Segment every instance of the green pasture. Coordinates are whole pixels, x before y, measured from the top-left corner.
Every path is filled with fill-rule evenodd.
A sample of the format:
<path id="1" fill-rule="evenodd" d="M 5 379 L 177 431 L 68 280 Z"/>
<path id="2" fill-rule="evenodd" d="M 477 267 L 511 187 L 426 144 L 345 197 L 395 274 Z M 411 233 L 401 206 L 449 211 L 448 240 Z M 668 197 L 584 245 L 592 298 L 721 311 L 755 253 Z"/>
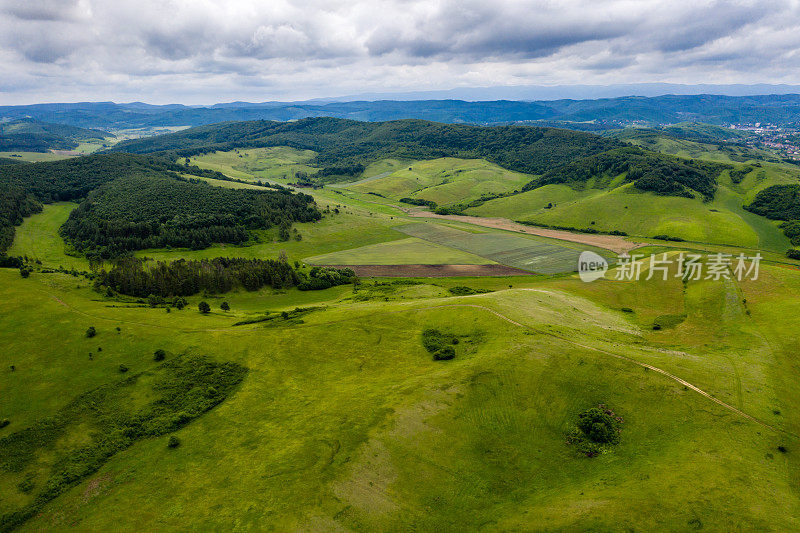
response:
<path id="1" fill-rule="evenodd" d="M 353 300 L 347 288 L 316 292 L 316 310 L 304 316 L 303 324 L 232 326 L 244 317 L 291 307 L 299 291 L 228 294 L 231 312 L 220 312 L 217 298 L 208 317 L 196 312 L 196 297 L 184 311 L 130 307 L 91 292 L 86 281 L 64 275 L 35 273 L 24 281 L 14 270 L 0 270 L 0 295 L 10 304 L 0 309 L 7 363 L 16 367 L 0 374 L 5 399 L 0 415 L 12 421 L 0 434 L 17 431 L 63 406 L 80 393 L 121 379 L 117 367 L 123 362 L 135 372 L 153 367 L 152 351 L 165 348 L 169 358 L 185 352 L 245 365 L 250 371 L 240 389 L 218 407 L 177 431 L 181 446 L 167 449 L 165 437 L 145 439 L 114 455 L 95 473 L 45 507 L 20 529 L 138 530 L 152 528 L 239 529 L 477 529 L 491 523 L 496 529 L 581 530 L 654 529 L 796 529 L 796 439 L 754 423 L 667 378 L 609 353 L 662 367 L 777 428 L 797 432 L 795 372 L 790 355 L 794 337 L 791 319 L 800 298 L 800 272 L 767 266 L 762 281 L 731 286 L 714 282 L 697 283 L 685 295 L 680 282 L 591 283 L 565 278 L 464 298 L 439 296 L 407 301 Z M 625 418 L 619 446 L 592 460 L 577 454 L 564 440 L 580 411 L 601 402 Z M 454 361 L 434 362 L 419 340 L 422 330 L 431 327 L 463 337 Z M 22 500 L 15 477 L 0 476 L 4 512 Z M 658 332 L 648 329 L 654 315 L 687 315 L 680 325 Z M 83 333 L 92 324 L 98 335 L 88 340 Z M 503 280 L 488 280 L 489 288 L 503 289 Z M 81 440 L 80 426 L 75 426 L 71 443 Z M 481 306 L 517 322 L 512 324 Z"/>
<path id="2" fill-rule="evenodd" d="M 363 193 L 376 193 L 395 200 L 406 197 L 423 199 L 433 201 L 440 205 L 445 205 L 468 202 L 486 195 L 502 194 L 518 189 L 531 180 L 532 176 L 510 171 L 484 160 L 448 158 L 441 158 L 427 161 L 416 161 L 383 177 L 366 179 L 347 186 L 352 190 Z"/>
<path id="3" fill-rule="evenodd" d="M 399 265 L 420 264 L 493 264 L 493 261 L 477 255 L 413 237 L 381 243 L 305 258 L 304 261 L 310 264 L 351 265 L 378 265 L 395 264 Z"/>

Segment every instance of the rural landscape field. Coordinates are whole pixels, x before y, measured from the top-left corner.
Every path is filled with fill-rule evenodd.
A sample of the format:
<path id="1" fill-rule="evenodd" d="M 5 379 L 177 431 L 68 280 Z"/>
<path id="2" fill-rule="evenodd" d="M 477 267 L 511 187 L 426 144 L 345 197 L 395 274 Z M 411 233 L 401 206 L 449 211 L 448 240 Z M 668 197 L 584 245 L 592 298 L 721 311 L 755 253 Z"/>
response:
<path id="1" fill-rule="evenodd" d="M 800 531 L 800 85 L 793 86 L 800 10 L 754 3 L 560 2 L 344 2 L 333 7 L 293 2 L 113 3 L 0 1 L 0 56 L 7 59 L 0 100 L 0 531 L 583 532 Z"/>

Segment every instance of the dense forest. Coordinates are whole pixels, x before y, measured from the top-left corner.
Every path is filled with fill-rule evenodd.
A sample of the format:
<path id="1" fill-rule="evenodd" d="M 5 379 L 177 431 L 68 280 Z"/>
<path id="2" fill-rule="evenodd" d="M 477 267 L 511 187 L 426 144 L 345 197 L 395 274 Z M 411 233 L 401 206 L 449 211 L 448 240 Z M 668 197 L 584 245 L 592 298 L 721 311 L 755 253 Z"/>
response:
<path id="1" fill-rule="evenodd" d="M 800 184 L 786 184 L 784 185 L 773 185 L 758 192 L 751 204 L 744 207 L 749 211 L 771 219 L 785 221 L 781 227 L 793 246 L 800 246 Z"/>
<path id="2" fill-rule="evenodd" d="M 784 185 L 775 185 L 765 188 L 756 195 L 752 203 L 745 208 L 750 211 L 768 218 L 778 220 L 800 220 L 800 185 L 794 184 L 788 184 Z"/>
<path id="3" fill-rule="evenodd" d="M 308 274 L 294 270 L 285 260 L 273 260 L 230 258 L 220 258 L 197 260 L 180 260 L 169 262 L 148 262 L 132 257 L 118 259 L 110 271 L 102 270 L 97 274 L 97 287 L 106 287 L 123 294 L 140 297 L 156 296 L 161 297 L 188 296 L 203 292 L 217 294 L 240 288 L 251 291 L 266 287 L 278 289 L 296 286 L 302 290 L 317 290 L 354 282 L 356 277 L 352 270 L 314 267 Z"/>
<path id="4" fill-rule="evenodd" d="M 606 177 L 610 178 L 627 172 L 627 179 L 634 182 L 634 186 L 639 189 L 666 195 L 695 197 L 691 190 L 699 192 L 706 200 L 712 199 L 716 191 L 716 179 L 720 172 L 729 167 L 725 165 L 694 160 L 681 159 L 633 147 L 626 147 L 612 150 L 576 161 L 550 171 L 525 185 L 522 190 L 531 190 L 547 184 L 561 183 L 576 184 L 583 183 L 592 178 Z"/>
<path id="5" fill-rule="evenodd" d="M 50 150 L 71 150 L 77 148 L 80 142 L 89 140 L 100 141 L 113 136 L 109 133 L 97 130 L 86 129 L 68 125 L 47 123 L 27 118 L 6 122 L 0 122 L 0 151 L 15 151 L 46 152 Z"/>
<path id="6" fill-rule="evenodd" d="M 215 242 L 238 244 L 250 239 L 249 230 L 277 226 L 288 227 L 292 223 L 318 220 L 321 216 L 310 196 L 285 190 L 237 190 L 211 186 L 200 180 L 186 181 L 184 174 L 229 179 L 218 172 L 175 163 L 160 157 L 125 154 L 101 154 L 53 162 L 0 166 L 0 187 L 9 189 L 0 220 L 0 230 L 7 247 L 13 237 L 13 226 L 21 222 L 22 217 L 34 212 L 39 202 L 86 200 L 75 210 L 62 228 L 62 234 L 80 250 L 106 258 L 137 249 L 170 246 L 204 248 Z"/>
<path id="7" fill-rule="evenodd" d="M 133 175 L 169 175 L 175 177 L 182 173 L 219 179 L 228 179 L 218 172 L 203 169 L 193 166 L 180 165 L 161 157 L 126 154 L 98 154 L 58 161 L 30 164 L 8 165 L 0 166 L 0 183 L 13 184 L 36 196 L 41 202 L 70 201 L 85 198 L 89 192 L 104 184 L 121 177 Z"/>
<path id="8" fill-rule="evenodd" d="M 112 257 L 134 250 L 169 247 L 205 248 L 214 243 L 242 244 L 249 239 L 249 230 L 291 225 L 295 222 L 319 221 L 321 214 L 313 205 L 313 198 L 304 194 L 295 194 L 288 191 L 232 189 L 211 186 L 204 182 L 194 183 L 172 177 L 153 174 L 125 176 L 103 185 L 91 193 L 70 216 L 62 228 L 62 235 L 80 251 L 106 258 Z"/>
<path id="9" fill-rule="evenodd" d="M 374 123 L 328 118 L 316 118 L 287 123 L 263 121 L 228 123 L 199 127 L 167 135 L 121 142 L 112 151 L 139 153 L 163 152 L 172 158 L 192 156 L 215 151 L 272 146 L 288 146 L 299 149 L 310 149 L 319 153 L 312 163 L 321 168 L 321 175 L 343 173 L 352 176 L 359 165 L 390 157 L 416 159 L 429 159 L 441 157 L 483 158 L 509 169 L 536 175 L 571 161 L 622 146 L 619 141 L 585 133 L 558 129 L 523 126 L 484 127 L 433 123 L 419 120 L 407 120 Z"/>

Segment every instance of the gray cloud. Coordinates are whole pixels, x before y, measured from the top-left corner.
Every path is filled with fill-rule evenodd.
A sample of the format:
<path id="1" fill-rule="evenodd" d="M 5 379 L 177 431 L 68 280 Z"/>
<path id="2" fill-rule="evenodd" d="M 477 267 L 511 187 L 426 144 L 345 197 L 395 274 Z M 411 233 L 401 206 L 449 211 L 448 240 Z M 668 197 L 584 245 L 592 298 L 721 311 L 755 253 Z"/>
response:
<path id="1" fill-rule="evenodd" d="M 800 0 L 701 0 L 664 2 L 660 0 L 364 0 L 333 3 L 322 0 L 210 0 L 202 2 L 179 0 L 0 0 L 0 55 L 5 69 L 0 87 L 0 103 L 97 99 L 199 102 L 288 99 L 391 90 L 418 90 L 491 85 L 656 82 L 773 82 L 800 83 Z"/>

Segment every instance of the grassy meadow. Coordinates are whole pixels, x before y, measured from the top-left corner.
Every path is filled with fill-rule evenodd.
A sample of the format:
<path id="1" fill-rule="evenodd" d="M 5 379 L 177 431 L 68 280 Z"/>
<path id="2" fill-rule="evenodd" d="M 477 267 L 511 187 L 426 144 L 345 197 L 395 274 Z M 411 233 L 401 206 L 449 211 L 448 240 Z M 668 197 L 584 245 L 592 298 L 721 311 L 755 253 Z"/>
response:
<path id="1" fill-rule="evenodd" d="M 240 388 L 219 406 L 175 432 L 182 444 L 170 450 L 166 437 L 145 438 L 109 458 L 99 470 L 48 504 L 19 530 L 183 528 L 298 529 L 525 529 L 533 525 L 542 530 L 685 529 L 796 528 L 795 454 L 800 426 L 792 384 L 798 375 L 790 354 L 797 341 L 791 318 L 800 296 L 800 271 L 768 266 L 761 281 L 744 283 L 612 282 L 583 283 L 571 278 L 514 280 L 510 290 L 506 279 L 417 281 L 418 285 L 388 284 L 302 293 L 295 290 L 234 293 L 211 299 L 213 313 L 200 315 L 195 296 L 184 311 L 153 308 L 95 294 L 84 280 L 63 274 L 35 274 L 24 280 L 13 270 L 0 270 L 3 326 L 0 334 L 15 370 L 0 374 L 5 399 L 0 416 L 11 419 L 1 438 L 61 409 L 78 395 L 123 378 L 117 367 L 124 363 L 132 372 L 153 371 L 152 352 L 164 348 L 169 360 L 183 354 L 246 366 L 249 370 Z M 599 403 L 609 404 L 625 419 L 618 447 L 590 460 L 564 442 L 580 411 Z M 420 342 L 421 331 L 431 326 L 461 337 L 454 361 L 432 361 Z M 633 360 L 664 369 L 775 428 L 765 428 L 658 373 L 645 370 Z M 234 326 L 244 318 L 300 306 L 317 308 L 297 320 Z M 17 496 L 20 474 L 2 474 L 2 513 L 19 505 L 26 495 Z M 456 282 L 495 291 L 471 297 L 452 297 L 444 288 Z M 683 319 L 658 332 L 651 329 L 658 317 L 678 315 Z M 86 431 L 77 420 L 68 433 L 72 443 Z M 219 311 L 220 300 L 230 301 L 231 312 Z M 90 325 L 99 333 L 89 340 L 83 333 Z M 50 453 L 58 454 L 66 441 L 55 443 Z"/>
<path id="2" fill-rule="evenodd" d="M 673 270 L 667 280 L 615 281 L 613 268 L 604 279 L 584 284 L 572 272 L 582 245 L 448 221 L 413 218 L 391 206 L 392 199 L 365 194 L 374 187 L 402 183 L 413 172 L 430 184 L 427 189 L 393 189 L 386 197 L 434 192 L 450 199 L 448 185 L 468 195 L 517 179 L 480 161 L 428 162 L 385 160 L 371 165 L 361 183 L 310 191 L 327 214 L 320 222 L 295 225 L 301 239 L 279 242 L 276 230 L 260 231 L 247 246 L 213 246 L 204 250 L 142 250 L 137 256 L 165 260 L 221 257 L 276 258 L 280 254 L 311 264 L 508 264 L 551 275 L 517 277 L 368 279 L 323 290 L 270 289 L 190 296 L 184 310 L 92 289 L 91 278 L 43 269 L 89 270 L 86 259 L 71 255 L 57 231 L 77 204 L 55 203 L 22 222 L 9 253 L 41 261 L 26 279 L 15 269 L 0 268 L 0 344 L 4 347 L 0 377 L 0 429 L 0 530 L 39 531 L 241 530 L 246 531 L 655 531 L 800 530 L 800 407 L 797 316 L 800 311 L 800 268 L 779 262 L 785 244 L 776 225 L 741 210 L 742 200 L 764 184 L 784 179 L 777 170 L 754 171 L 737 184 L 724 180 L 713 203 L 636 193 L 618 181 L 609 189 L 574 190 L 560 184 L 485 203 L 470 213 L 567 225 L 689 236 L 694 240 L 763 248 L 768 258 L 757 280 L 681 280 Z M 314 155 L 283 148 L 208 154 L 190 161 L 241 179 L 282 180 Z M 622 418 L 618 444 L 590 459 L 569 442 L 581 413 L 603 403 Z M 453 360 L 435 360 L 422 341 L 430 328 L 453 340 Z M 692 243 L 654 244 L 639 251 L 675 254 Z M 16 523 L 12 519 L 35 503 L 35 513 Z M 707 251 L 739 251 L 719 244 L 705 246 Z M 216 186 L 240 187 L 248 184 L 210 180 Z M 210 303 L 211 313 L 198 312 L 200 301 Z M 178 385 L 189 387 L 184 395 L 169 393 Z M 196 376 L 186 368 L 209 370 Z"/>
<path id="3" fill-rule="evenodd" d="M 476 200 L 485 195 L 503 194 L 518 189 L 531 180 L 530 175 L 513 172 L 483 160 L 448 158 L 442 158 L 426 161 L 416 161 L 387 174 L 391 168 L 382 174 L 349 184 L 347 188 L 362 193 L 373 193 L 395 200 L 407 197 L 432 201 L 444 206 Z"/>

